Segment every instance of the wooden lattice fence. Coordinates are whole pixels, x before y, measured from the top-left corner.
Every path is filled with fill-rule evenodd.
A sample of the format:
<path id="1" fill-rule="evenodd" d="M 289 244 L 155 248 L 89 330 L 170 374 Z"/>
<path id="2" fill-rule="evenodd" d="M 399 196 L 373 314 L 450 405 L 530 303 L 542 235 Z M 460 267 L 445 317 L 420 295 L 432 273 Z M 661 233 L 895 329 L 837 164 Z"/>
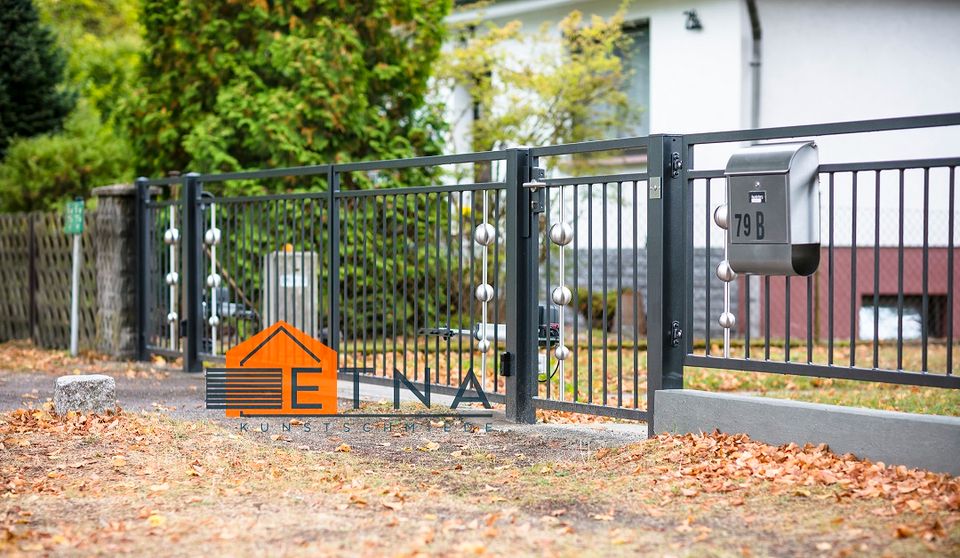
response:
<path id="1" fill-rule="evenodd" d="M 30 213 L 0 214 L 0 341 L 31 338 L 37 345 L 47 348 L 68 348 L 70 328 L 70 294 L 72 259 L 72 238 L 63 233 L 63 214 L 34 212 Z M 94 241 L 96 221 L 94 212 L 86 212 L 82 241 L 83 264 L 81 270 L 80 295 L 80 348 L 93 348 L 96 342 L 96 262 Z"/>

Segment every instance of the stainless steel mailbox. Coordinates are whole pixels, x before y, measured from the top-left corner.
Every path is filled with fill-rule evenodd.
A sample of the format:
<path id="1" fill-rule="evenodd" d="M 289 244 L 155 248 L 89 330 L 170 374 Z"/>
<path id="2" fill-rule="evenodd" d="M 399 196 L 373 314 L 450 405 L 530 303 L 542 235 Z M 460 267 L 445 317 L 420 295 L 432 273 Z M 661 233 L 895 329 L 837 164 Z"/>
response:
<path id="1" fill-rule="evenodd" d="M 816 145 L 812 141 L 802 142 L 763 144 L 743 148 L 730 157 L 726 169 L 727 187 L 726 225 L 727 231 L 727 259 L 732 270 L 738 273 L 772 275 L 811 275 L 818 268 L 820 256 L 820 236 L 818 156 Z"/>

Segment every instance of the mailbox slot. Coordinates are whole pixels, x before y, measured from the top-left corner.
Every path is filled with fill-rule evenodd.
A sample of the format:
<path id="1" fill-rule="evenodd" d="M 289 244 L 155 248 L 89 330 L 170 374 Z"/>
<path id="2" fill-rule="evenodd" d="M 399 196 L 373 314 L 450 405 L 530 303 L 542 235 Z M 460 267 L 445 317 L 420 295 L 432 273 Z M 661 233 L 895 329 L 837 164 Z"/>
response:
<path id="1" fill-rule="evenodd" d="M 820 242 L 818 155 L 815 143 L 803 142 L 764 144 L 743 148 L 730 157 L 725 173 L 727 180 L 727 258 L 732 269 L 738 273 L 772 275 L 809 275 L 815 272 L 819 264 Z"/>

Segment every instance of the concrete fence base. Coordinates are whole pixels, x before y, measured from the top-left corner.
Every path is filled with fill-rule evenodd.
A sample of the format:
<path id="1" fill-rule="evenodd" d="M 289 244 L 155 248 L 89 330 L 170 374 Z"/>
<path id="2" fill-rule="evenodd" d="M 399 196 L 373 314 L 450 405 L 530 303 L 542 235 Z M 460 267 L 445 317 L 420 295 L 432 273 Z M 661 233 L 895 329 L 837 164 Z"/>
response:
<path id="1" fill-rule="evenodd" d="M 756 440 L 775 445 L 794 443 L 827 444 L 833 452 L 840 454 L 851 453 L 859 457 L 891 464 L 920 468 L 960 476 L 960 418 L 854 408 L 750 396 L 715 393 L 692 390 L 662 390 L 655 393 L 655 432 L 692 433 L 719 431 L 727 433 L 745 433 Z"/>

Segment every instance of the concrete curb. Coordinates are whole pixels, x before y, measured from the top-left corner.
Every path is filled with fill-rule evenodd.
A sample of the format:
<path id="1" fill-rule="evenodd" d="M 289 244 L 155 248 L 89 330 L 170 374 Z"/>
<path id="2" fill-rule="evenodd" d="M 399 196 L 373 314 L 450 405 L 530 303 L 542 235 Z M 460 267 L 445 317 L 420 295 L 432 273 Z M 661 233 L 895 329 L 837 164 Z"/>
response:
<path id="1" fill-rule="evenodd" d="M 655 418 L 656 432 L 691 433 L 719 431 L 729 433 L 746 433 L 753 439 L 776 445 L 793 442 L 801 445 L 826 443 L 837 454 L 851 453 L 859 457 L 890 464 L 903 465 L 960 476 L 960 418 L 845 407 L 759 397 L 688 390 L 662 390 L 655 393 Z"/>

